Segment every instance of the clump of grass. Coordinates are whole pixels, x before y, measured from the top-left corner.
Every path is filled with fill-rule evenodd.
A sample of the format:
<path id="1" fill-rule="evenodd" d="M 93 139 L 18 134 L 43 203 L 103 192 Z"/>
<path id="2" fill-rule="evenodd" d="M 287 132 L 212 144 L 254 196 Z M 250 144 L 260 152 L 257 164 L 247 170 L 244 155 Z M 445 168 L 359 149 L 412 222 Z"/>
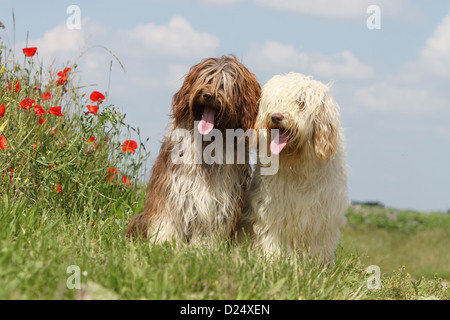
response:
<path id="1" fill-rule="evenodd" d="M 379 299 L 387 299 L 385 298 L 400 300 L 446 300 L 450 299 L 450 290 L 436 272 L 432 280 L 423 277 L 417 278 L 410 275 L 405 266 L 402 267 L 394 271 L 392 276 L 386 276 L 382 278 L 382 284 L 380 289 L 372 292 L 374 298 Z"/>
<path id="2" fill-rule="evenodd" d="M 108 98 L 97 90 L 88 95 L 74 80 L 77 69 L 76 64 L 55 69 L 46 70 L 42 63 L 38 64 L 38 55 L 29 57 L 25 56 L 22 64 L 10 58 L 11 50 L 0 44 L 0 104 L 4 111 L 0 119 L 0 134 L 3 138 L 4 147 L 0 151 L 0 189 L 9 195 L 10 202 L 25 197 L 30 201 L 43 203 L 47 208 L 61 208 L 66 215 L 84 212 L 87 205 L 97 213 L 110 212 L 120 214 L 130 210 L 130 203 L 136 202 L 136 188 L 140 186 L 145 172 L 144 163 L 148 155 L 141 140 L 130 148 L 120 148 L 126 141 L 124 115 L 114 105 L 108 104 Z"/>

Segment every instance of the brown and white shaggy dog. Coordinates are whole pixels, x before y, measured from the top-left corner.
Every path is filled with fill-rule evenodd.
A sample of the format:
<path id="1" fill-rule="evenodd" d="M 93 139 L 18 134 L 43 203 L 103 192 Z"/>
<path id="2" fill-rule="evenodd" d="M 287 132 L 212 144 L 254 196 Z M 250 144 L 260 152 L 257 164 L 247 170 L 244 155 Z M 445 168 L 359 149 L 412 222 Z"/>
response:
<path id="1" fill-rule="evenodd" d="M 241 63 L 233 56 L 223 56 L 219 58 L 209 58 L 192 67 L 187 75 L 181 88 L 174 96 L 172 102 L 172 122 L 169 127 L 169 133 L 163 140 L 159 155 L 152 169 L 150 181 L 148 186 L 144 211 L 131 219 L 127 232 L 130 236 L 142 234 L 158 244 L 168 240 L 196 242 L 215 237 L 229 238 L 235 230 L 237 222 L 241 215 L 246 191 L 250 181 L 251 168 L 248 162 L 248 146 L 245 147 L 245 163 L 230 163 L 225 161 L 225 150 L 227 145 L 233 144 L 232 149 L 236 150 L 238 139 L 226 139 L 226 129 L 241 129 L 245 130 L 253 128 L 257 113 L 257 103 L 260 97 L 261 89 L 256 77 Z M 195 157 L 201 156 L 207 148 L 216 150 L 210 154 L 217 160 L 211 164 Z M 220 143 L 214 138 L 209 137 L 211 132 L 221 134 L 224 140 Z M 174 161 L 174 155 L 183 157 L 183 161 Z"/>
<path id="2" fill-rule="evenodd" d="M 349 202 L 347 198 L 347 180 L 345 156 L 345 143 L 340 123 L 338 105 L 328 93 L 329 86 L 297 73 L 275 76 L 263 87 L 255 129 L 259 131 L 259 137 L 265 137 L 266 150 L 270 150 L 270 154 L 260 154 L 255 171 L 255 176 L 249 190 L 242 222 L 245 230 L 257 246 L 270 255 L 285 252 L 309 253 L 315 256 L 319 256 L 326 262 L 332 262 L 340 235 L 340 228 L 345 222 L 344 214 Z M 275 175 L 261 175 L 262 157 L 270 156 L 279 157 L 279 169 Z M 271 136 L 272 129 L 279 129 L 278 135 Z"/>

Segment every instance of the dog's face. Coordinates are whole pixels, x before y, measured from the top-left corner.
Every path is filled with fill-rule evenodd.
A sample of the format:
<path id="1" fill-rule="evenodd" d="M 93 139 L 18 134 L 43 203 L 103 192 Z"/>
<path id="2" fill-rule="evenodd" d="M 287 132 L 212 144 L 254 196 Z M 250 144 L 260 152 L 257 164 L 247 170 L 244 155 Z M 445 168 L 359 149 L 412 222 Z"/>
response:
<path id="1" fill-rule="evenodd" d="M 329 88 L 322 83 L 297 73 L 289 73 L 288 75 L 276 76 L 269 80 L 263 89 L 259 107 L 259 113 L 255 129 L 269 129 L 267 139 L 270 143 L 270 150 L 272 154 L 276 154 L 297 156 L 306 152 L 314 155 L 322 160 L 329 160 L 335 157 L 339 122 L 338 106 L 331 96 L 327 94 Z M 270 129 L 279 129 L 278 142 L 270 134 Z"/>
<path id="2" fill-rule="evenodd" d="M 177 127 L 193 128 L 194 121 L 199 121 L 198 129 L 201 134 L 207 134 L 213 127 L 220 130 L 241 128 L 245 130 L 253 128 L 258 111 L 257 105 L 261 92 L 260 86 L 254 74 L 250 73 L 235 57 L 223 56 L 219 58 L 208 58 L 191 68 L 184 81 L 182 88 L 174 95 L 172 103 L 172 116 Z"/>

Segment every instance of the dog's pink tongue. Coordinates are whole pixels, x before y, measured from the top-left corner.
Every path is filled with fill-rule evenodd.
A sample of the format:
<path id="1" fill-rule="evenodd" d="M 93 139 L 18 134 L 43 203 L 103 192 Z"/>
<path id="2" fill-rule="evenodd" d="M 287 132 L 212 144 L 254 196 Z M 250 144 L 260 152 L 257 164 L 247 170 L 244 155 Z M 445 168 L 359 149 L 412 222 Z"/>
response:
<path id="1" fill-rule="evenodd" d="M 202 120 L 199 122 L 198 127 L 199 132 L 203 135 L 207 134 L 214 128 L 214 124 L 215 110 L 211 108 L 206 107 L 202 116 Z"/>
<path id="2" fill-rule="evenodd" d="M 289 141 L 288 136 L 286 133 L 282 133 L 281 135 L 279 134 L 273 139 L 270 145 L 270 150 L 272 154 L 277 155 L 279 154 Z"/>

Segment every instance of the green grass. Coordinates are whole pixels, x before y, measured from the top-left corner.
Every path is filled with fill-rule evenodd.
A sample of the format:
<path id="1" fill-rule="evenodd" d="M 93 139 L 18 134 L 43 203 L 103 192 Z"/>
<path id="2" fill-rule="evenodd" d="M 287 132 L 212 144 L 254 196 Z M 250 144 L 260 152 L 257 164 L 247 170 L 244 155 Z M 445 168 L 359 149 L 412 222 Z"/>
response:
<path id="1" fill-rule="evenodd" d="M 0 119 L 0 134 L 8 143 L 0 151 L 0 299 L 294 299 L 450 299 L 450 288 L 443 285 L 449 275 L 449 259 L 448 252 L 450 215 L 436 214 L 427 215 L 413 212 L 398 212 L 377 208 L 351 208 L 348 213 L 349 226 L 344 229 L 341 243 L 333 266 L 324 266 L 308 256 L 282 257 L 266 260 L 248 244 L 231 244 L 219 240 L 207 247 L 171 244 L 153 245 L 143 239 L 132 241 L 125 236 L 129 217 L 142 211 L 145 196 L 144 163 L 147 153 L 140 139 L 135 153 L 122 152 L 121 145 L 130 135 L 130 127 L 124 123 L 124 117 L 116 107 L 108 104 L 108 98 L 98 104 L 98 115 L 87 114 L 86 104 L 93 104 L 86 92 L 93 91 L 75 83 L 76 68 L 73 64 L 66 83 L 58 83 L 57 70 L 46 70 L 39 62 L 38 56 L 24 59 L 22 65 L 12 59 L 10 50 L 0 45 L 0 106 L 5 106 L 5 113 Z M 381 270 L 381 289 L 368 289 L 368 265 L 378 265 Z M 27 98 L 33 99 L 46 111 L 41 124 L 33 109 L 21 109 L 21 102 Z M 73 274 L 66 272 L 71 265 L 80 268 L 81 289 L 72 289 L 66 284 Z M 47 114 L 52 106 L 62 106 L 63 117 Z M 52 100 L 41 99 L 41 92 L 51 92 Z M 88 139 L 95 136 L 96 149 Z M 16 93 L 15 83 L 21 84 Z"/>
<path id="2" fill-rule="evenodd" d="M 450 230 L 442 228 L 420 231 L 412 235 L 408 235 L 391 232 L 384 229 L 377 229 L 349 227 L 345 229 L 341 241 L 342 246 L 360 253 L 361 258 L 365 263 L 378 265 L 384 272 L 388 273 L 407 265 L 410 274 L 417 277 L 424 276 L 428 278 L 433 278 L 435 273 L 448 281 L 450 278 L 450 254 L 448 246 L 450 242 Z"/>
<path id="3" fill-rule="evenodd" d="M 410 274 L 415 277 L 424 276 L 432 280 L 436 274 L 448 281 L 450 280 L 450 251 L 448 245 L 450 241 L 450 214 L 436 213 L 423 213 L 390 209 L 353 206 L 349 210 L 347 215 L 349 223 L 343 231 L 343 236 L 341 240 L 341 245 L 353 251 L 360 253 L 361 258 L 365 263 L 378 265 L 384 272 L 389 273 L 399 268 L 407 267 Z"/>
<path id="4" fill-rule="evenodd" d="M 76 299 L 80 298 L 103 299 L 119 298 L 124 299 L 372 299 L 418 299 L 431 297 L 445 299 L 450 297 L 449 289 L 444 290 L 441 279 L 433 275 L 429 278 L 412 276 L 403 268 L 385 273 L 384 266 L 374 258 L 367 260 L 345 243 L 356 234 L 344 232 L 342 245 L 338 250 L 334 266 L 326 267 L 306 256 L 292 258 L 282 257 L 269 261 L 265 260 L 247 244 L 237 245 L 218 241 L 212 246 L 203 248 L 185 245 L 175 246 L 170 244 L 151 246 L 148 240 L 130 241 L 125 235 L 129 215 L 107 214 L 93 225 L 90 218 L 96 214 L 89 210 L 73 216 L 66 216 L 62 210 L 44 210 L 40 204 L 31 204 L 26 198 L 11 204 L 5 195 L 0 205 L 0 299 Z M 382 288 L 378 290 L 368 290 L 366 268 L 372 264 L 379 264 L 382 272 Z M 65 284 L 71 274 L 65 273 L 70 265 L 79 266 L 82 273 L 81 278 L 82 290 L 70 290 Z M 371 242 L 370 238 L 362 241 L 361 235 L 352 239 L 366 243 Z M 418 250 L 416 256 L 422 253 Z"/>

